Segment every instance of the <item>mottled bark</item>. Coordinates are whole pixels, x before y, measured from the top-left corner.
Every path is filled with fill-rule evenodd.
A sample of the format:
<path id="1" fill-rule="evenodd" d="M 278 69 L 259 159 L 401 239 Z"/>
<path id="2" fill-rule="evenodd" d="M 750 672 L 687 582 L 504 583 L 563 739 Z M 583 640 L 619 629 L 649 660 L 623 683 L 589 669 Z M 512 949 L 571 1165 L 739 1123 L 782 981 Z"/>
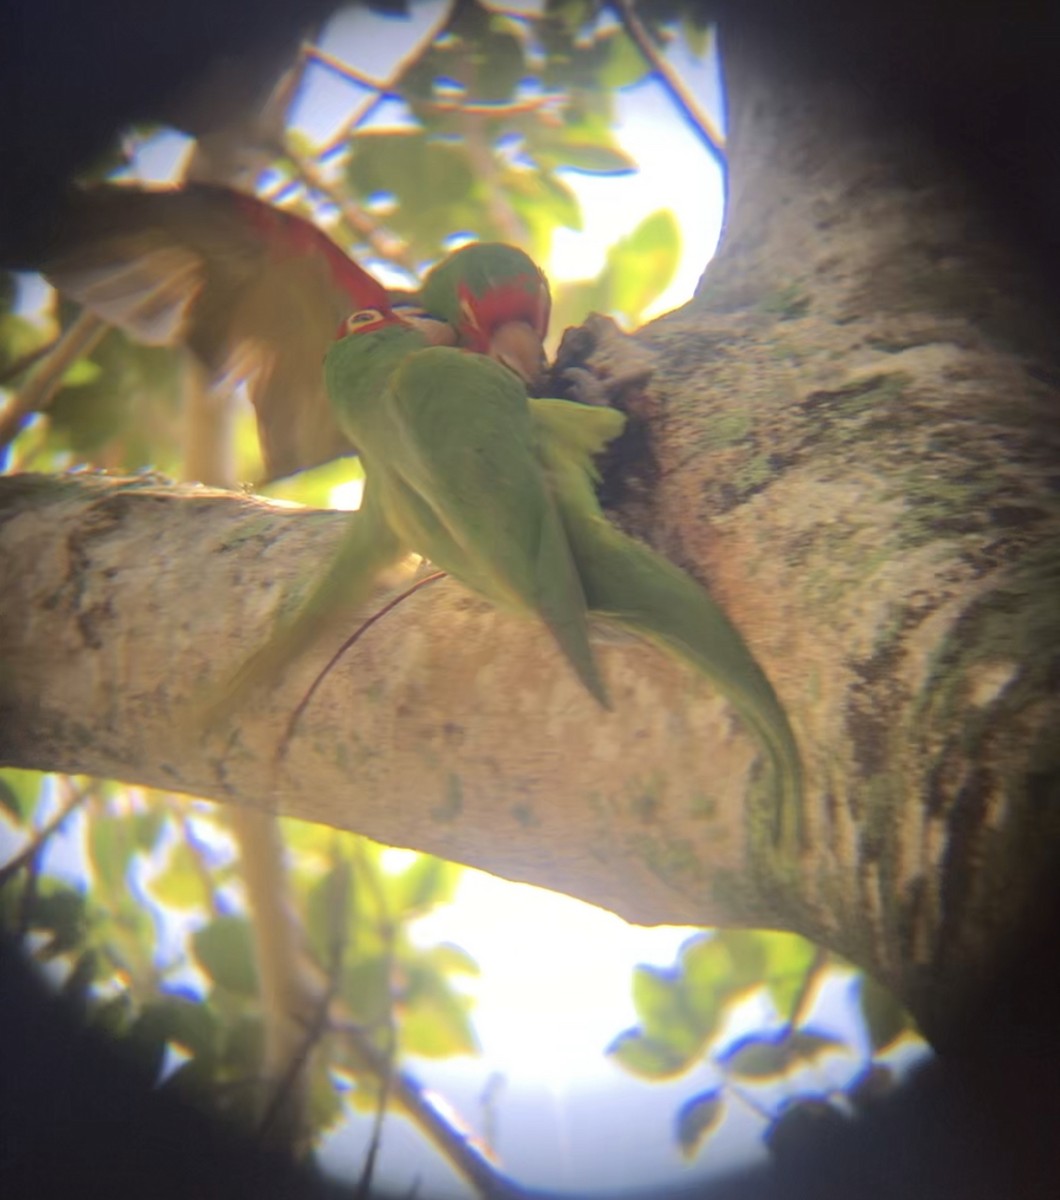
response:
<path id="1" fill-rule="evenodd" d="M 1028 270 L 977 212 L 972 196 L 918 144 L 862 106 L 858 93 L 799 74 L 751 40 L 727 45 L 733 119 L 731 212 L 721 250 L 693 303 L 638 334 L 639 347 L 656 353 L 651 388 L 631 399 L 643 439 L 609 481 L 620 521 L 696 574 L 726 607 L 775 683 L 799 736 L 807 770 L 808 843 L 798 864 L 776 856 L 753 744 L 718 697 L 656 651 L 629 641 L 600 646 L 616 710 L 604 715 L 583 692 L 541 628 L 493 612 L 449 580 L 423 590 L 370 630 L 316 696 L 282 760 L 276 754 L 289 716 L 317 669 L 356 621 L 345 613 L 277 687 L 224 728 L 195 729 L 196 703 L 262 639 L 336 543 L 343 517 L 287 511 L 226 495 L 94 478 L 0 482 L 0 760 L 29 766 L 99 773 L 316 819 L 570 892 L 642 921 L 745 923 L 797 928 L 886 978 L 936 1035 L 962 1010 L 1033 911 L 1039 882 L 1056 864 L 1058 842 L 1057 633 L 1056 401 L 1060 371 Z"/>

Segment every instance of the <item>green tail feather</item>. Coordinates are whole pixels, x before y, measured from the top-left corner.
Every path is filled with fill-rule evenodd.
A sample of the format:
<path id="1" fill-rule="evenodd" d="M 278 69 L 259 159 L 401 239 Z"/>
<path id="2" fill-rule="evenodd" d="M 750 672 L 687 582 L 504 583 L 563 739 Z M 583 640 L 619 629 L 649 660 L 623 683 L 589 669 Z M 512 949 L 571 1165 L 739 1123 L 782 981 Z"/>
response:
<path id="1" fill-rule="evenodd" d="M 541 437 L 541 455 L 549 472 L 590 611 L 645 638 L 694 667 L 726 697 L 757 738 L 769 757 L 777 791 L 776 841 L 793 850 L 801 834 L 801 763 L 795 739 L 785 712 L 770 683 L 732 623 L 704 589 L 674 564 L 612 526 L 601 513 L 592 485 L 597 473 L 592 459 L 621 429 L 625 418 L 610 409 L 592 408 L 554 400 L 531 400 L 531 406 Z"/>
<path id="2" fill-rule="evenodd" d="M 399 560 L 406 551 L 367 496 L 364 508 L 350 516 L 347 530 L 337 552 L 319 582 L 294 616 L 278 625 L 269 639 L 205 702 L 199 724 L 204 726 L 229 716 L 241 706 L 253 692 L 275 682 L 281 672 L 312 645 L 323 622 L 342 609 L 354 609 L 366 599 L 381 572 Z"/>

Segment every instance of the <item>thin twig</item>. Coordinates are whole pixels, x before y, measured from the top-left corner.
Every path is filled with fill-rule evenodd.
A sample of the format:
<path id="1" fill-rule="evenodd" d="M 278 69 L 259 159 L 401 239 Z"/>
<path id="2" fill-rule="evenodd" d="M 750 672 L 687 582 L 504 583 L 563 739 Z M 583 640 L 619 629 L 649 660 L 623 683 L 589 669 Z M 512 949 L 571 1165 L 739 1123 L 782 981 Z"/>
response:
<path id="1" fill-rule="evenodd" d="M 673 98 L 702 140 L 706 148 L 721 168 L 725 169 L 727 161 L 724 135 L 652 41 L 649 33 L 636 13 L 633 0 L 608 0 L 627 34 L 633 41 L 642 55 L 664 83 Z"/>
<path id="2" fill-rule="evenodd" d="M 0 887 L 4 886 L 9 879 L 24 867 L 30 865 L 35 856 L 41 851 L 48 840 L 54 835 L 69 816 L 84 803 L 91 793 L 91 788 L 78 789 L 50 821 L 36 833 L 26 847 L 0 868 Z"/>
<path id="3" fill-rule="evenodd" d="M 343 122 L 336 134 L 318 152 L 317 157 L 321 160 L 325 159 L 348 140 L 352 132 L 384 99 L 389 98 L 396 92 L 404 75 L 419 59 L 427 48 L 447 25 L 454 15 L 457 6 L 454 2 L 435 25 L 426 31 L 417 43 L 395 64 L 388 77 L 383 82 L 367 76 L 318 47 L 310 47 L 307 54 L 322 66 L 348 81 L 376 92 L 375 98 L 364 107 L 357 106 L 349 118 Z"/>
<path id="4" fill-rule="evenodd" d="M 412 1076 L 403 1070 L 393 1072 L 392 1095 L 395 1101 L 438 1148 L 454 1167 L 484 1196 L 496 1200 L 527 1200 L 540 1194 L 524 1188 L 508 1179 L 495 1168 L 469 1138 L 455 1129 L 430 1100 L 426 1089 Z M 372 1073 L 381 1078 L 386 1068 L 386 1057 L 375 1045 L 361 1026 L 351 1023 L 332 1025 L 333 1031 L 349 1039 L 356 1055 Z"/>
<path id="5" fill-rule="evenodd" d="M 387 603 L 358 626 L 356 630 L 344 641 L 320 671 L 291 715 L 277 754 L 279 760 L 284 757 L 298 721 L 324 679 L 338 661 L 360 638 L 371 626 L 420 589 L 444 577 L 446 573 L 438 570 L 417 581 Z"/>
<path id="6" fill-rule="evenodd" d="M 827 969 L 831 961 L 831 954 L 825 949 L 817 945 L 815 949 L 815 954 L 804 975 L 798 992 L 792 1003 L 788 1020 L 789 1025 L 793 1028 L 799 1025 L 805 1017 L 805 1010 L 812 995 L 813 988 L 819 978 Z"/>
<path id="7" fill-rule="evenodd" d="M 327 142 L 315 152 L 318 162 L 325 162 L 338 151 L 344 148 L 359 125 L 366 121 L 374 111 L 382 105 L 385 100 L 392 98 L 388 91 L 380 91 L 356 105 Z"/>
<path id="8" fill-rule="evenodd" d="M 0 417 L 0 448 L 7 446 L 17 435 L 25 419 L 32 413 L 46 408 L 59 388 L 63 376 L 75 360 L 92 351 L 109 329 L 101 319 L 84 310 L 62 335 L 51 351 L 23 387 L 10 401 Z"/>
<path id="9" fill-rule="evenodd" d="M 415 278 L 418 274 L 415 262 L 404 240 L 388 232 L 363 209 L 341 194 L 327 179 L 315 162 L 295 150 L 288 140 L 282 148 L 283 155 L 289 160 L 310 190 L 322 195 L 336 205 L 342 217 L 357 235 L 365 240 L 378 255 L 402 267 Z"/>
<path id="10" fill-rule="evenodd" d="M 257 1136 L 263 1140 L 267 1138 L 278 1121 L 283 1110 L 290 1100 L 300 1077 L 315 1046 L 329 1030 L 328 1014 L 334 995 L 334 981 L 321 997 L 311 1020 L 307 1025 L 305 1035 L 296 1052 L 288 1061 L 284 1074 L 277 1082 L 275 1089 L 258 1125 Z"/>
<path id="11" fill-rule="evenodd" d="M 369 1200 L 376 1162 L 381 1145 L 383 1126 L 393 1082 L 397 1041 L 397 1031 L 394 1013 L 395 1007 L 394 984 L 394 950 L 395 930 L 390 917 L 385 894 L 380 886 L 378 877 L 367 861 L 362 841 L 358 838 L 354 843 L 354 853 L 358 860 L 358 872 L 360 880 L 371 889 L 379 916 L 377 921 L 382 940 L 387 983 L 386 1042 L 383 1052 L 385 1070 L 380 1078 L 378 1095 L 372 1130 L 356 1195 L 357 1200 Z"/>
<path id="12" fill-rule="evenodd" d="M 558 93 L 548 93 L 541 95 L 531 96 L 515 101 L 475 101 L 460 99 L 434 99 L 421 102 L 423 107 L 442 113 L 458 113 L 487 118 L 500 118 L 527 114 L 558 105 L 564 98 Z"/>
<path id="13" fill-rule="evenodd" d="M 523 223 L 501 189 L 497 162 L 494 151 L 487 141 L 485 119 L 471 112 L 468 105 L 460 111 L 459 125 L 463 133 L 472 168 L 478 178 L 484 185 L 487 198 L 487 212 L 507 241 L 518 244 L 523 241 L 526 231 Z"/>
<path id="14" fill-rule="evenodd" d="M 15 379 L 51 352 L 58 345 L 59 338 L 54 338 L 24 355 L 11 364 L 4 370 L 0 372 L 0 387 L 6 386 L 9 382 Z"/>

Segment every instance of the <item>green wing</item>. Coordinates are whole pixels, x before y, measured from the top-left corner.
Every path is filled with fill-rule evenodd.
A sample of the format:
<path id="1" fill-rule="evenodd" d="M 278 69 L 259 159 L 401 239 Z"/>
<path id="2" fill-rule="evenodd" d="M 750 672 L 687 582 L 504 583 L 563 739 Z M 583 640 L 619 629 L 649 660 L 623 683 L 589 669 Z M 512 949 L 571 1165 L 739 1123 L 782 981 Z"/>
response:
<path id="1" fill-rule="evenodd" d="M 390 527 L 370 492 L 367 488 L 361 510 L 350 515 L 346 532 L 336 554 L 305 602 L 290 619 L 277 625 L 270 638 L 205 702 L 200 720 L 202 725 L 223 717 L 240 707 L 255 690 L 272 684 L 284 669 L 311 646 L 320 629 L 321 623 L 343 609 L 354 611 L 367 599 L 380 573 L 408 553 Z"/>
<path id="2" fill-rule="evenodd" d="M 537 453 L 537 436 L 523 387 L 508 371 L 487 359 L 447 348 L 433 348 L 408 356 L 391 377 L 384 406 L 375 408 L 364 449 L 368 476 L 380 488 L 380 502 L 397 537 L 497 605 L 543 619 L 588 690 L 606 707 L 606 693 L 589 645 L 585 599 L 561 520 Z"/>

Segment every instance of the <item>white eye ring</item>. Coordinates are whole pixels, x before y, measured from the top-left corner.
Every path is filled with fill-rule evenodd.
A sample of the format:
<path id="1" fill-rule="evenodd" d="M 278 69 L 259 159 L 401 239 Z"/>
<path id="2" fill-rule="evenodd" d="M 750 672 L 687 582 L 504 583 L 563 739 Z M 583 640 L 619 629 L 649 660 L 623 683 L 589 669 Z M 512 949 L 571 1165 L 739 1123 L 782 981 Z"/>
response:
<path id="1" fill-rule="evenodd" d="M 374 309 L 364 309 L 356 312 L 349 316 L 346 321 L 346 327 L 349 332 L 354 332 L 360 327 L 377 322 L 383 319 L 383 314 L 380 310 Z"/>

